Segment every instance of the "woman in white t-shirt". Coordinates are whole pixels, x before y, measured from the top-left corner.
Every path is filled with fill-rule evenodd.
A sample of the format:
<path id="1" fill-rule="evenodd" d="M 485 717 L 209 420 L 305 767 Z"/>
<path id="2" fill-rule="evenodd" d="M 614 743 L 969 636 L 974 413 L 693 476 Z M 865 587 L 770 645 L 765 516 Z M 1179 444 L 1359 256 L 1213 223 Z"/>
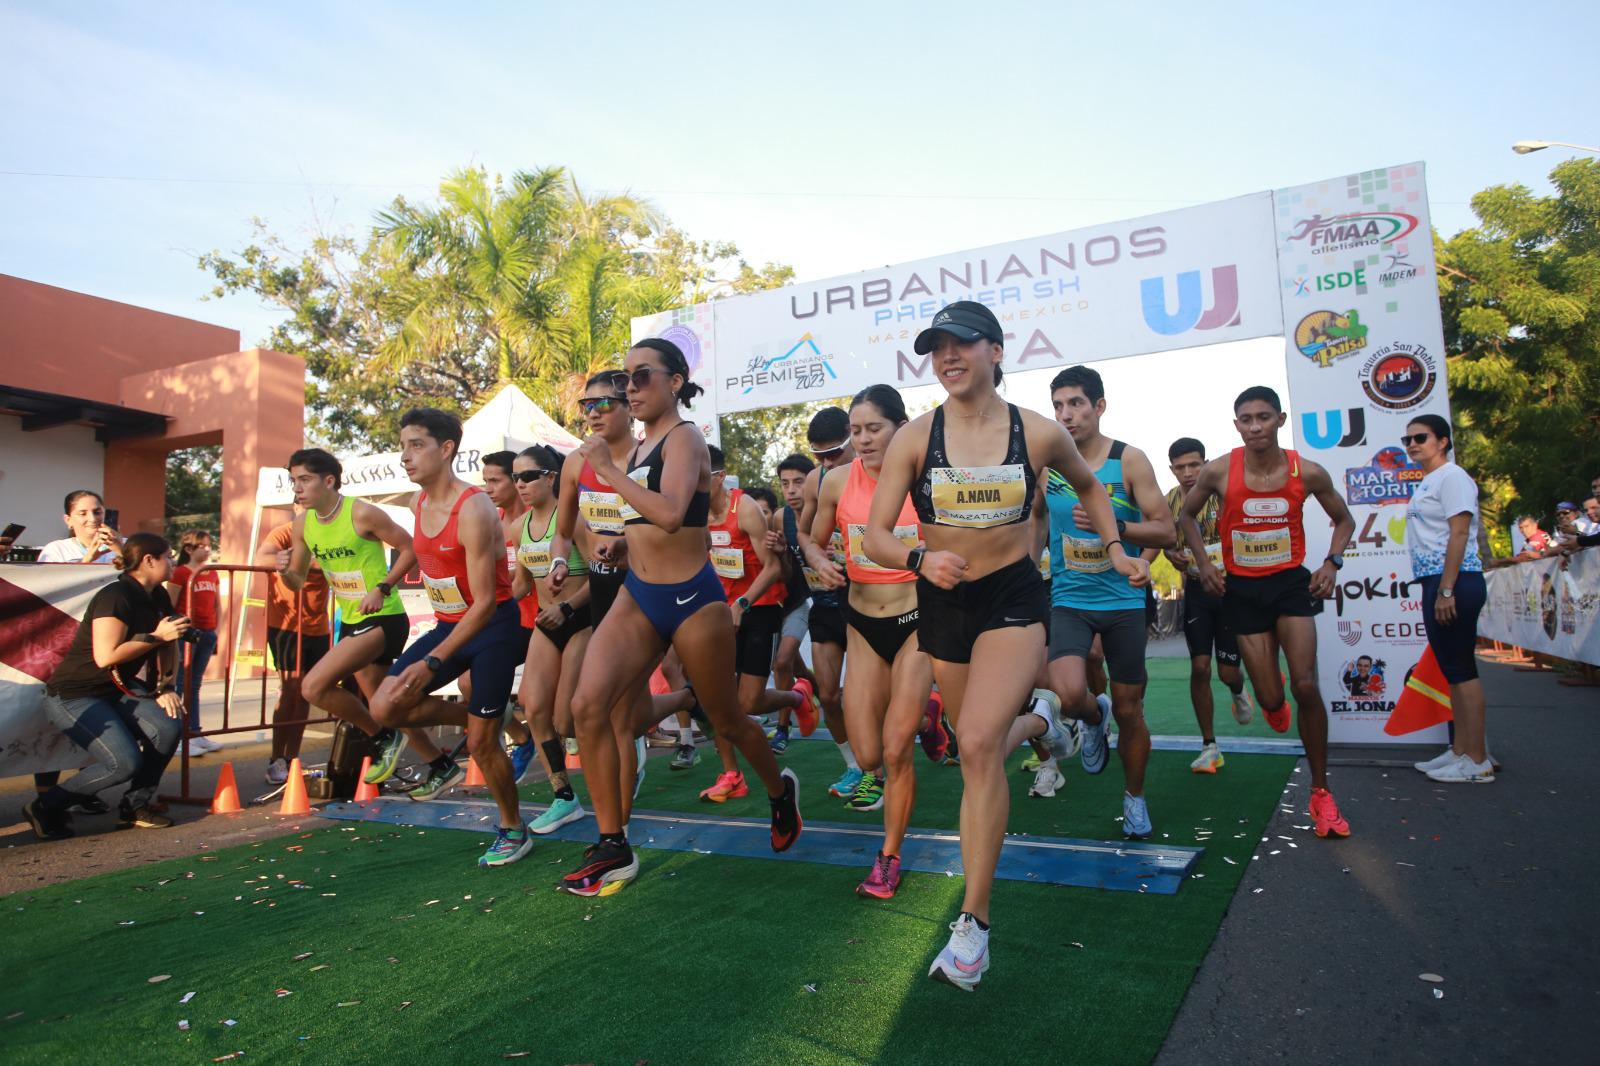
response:
<path id="1" fill-rule="evenodd" d="M 92 490 L 76 490 L 67 494 L 64 504 L 64 520 L 71 536 L 48 543 L 40 552 L 37 563 L 110 563 L 120 555 L 121 540 L 116 531 L 105 524 L 106 511 L 102 498 Z"/>
<path id="2" fill-rule="evenodd" d="M 1421 610 L 1428 642 L 1443 675 L 1449 683 L 1454 729 L 1452 746 L 1433 760 L 1415 765 L 1432 779 L 1443 782 L 1489 782 L 1495 779 L 1485 740 L 1485 701 L 1475 662 L 1476 622 L 1487 598 L 1478 548 L 1478 487 L 1471 477 L 1449 458 L 1453 443 L 1449 423 L 1440 416 L 1425 413 L 1410 420 L 1402 440 L 1411 461 L 1421 466 L 1425 473 L 1407 505 L 1406 542 L 1414 575 L 1422 590 Z"/>

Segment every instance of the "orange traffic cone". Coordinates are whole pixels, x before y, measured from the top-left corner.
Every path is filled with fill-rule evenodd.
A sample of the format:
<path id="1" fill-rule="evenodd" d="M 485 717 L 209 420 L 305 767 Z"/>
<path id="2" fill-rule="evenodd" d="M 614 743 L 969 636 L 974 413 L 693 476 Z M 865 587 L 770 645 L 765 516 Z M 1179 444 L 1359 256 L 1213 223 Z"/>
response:
<path id="1" fill-rule="evenodd" d="M 467 769 L 463 787 L 486 787 L 486 781 L 480 769 L 474 760 L 469 757 L 467 763 Z"/>
<path id="2" fill-rule="evenodd" d="M 573 750 L 566 753 L 564 762 L 566 772 L 582 772 L 583 770 L 579 751 Z"/>
<path id="3" fill-rule="evenodd" d="M 380 789 L 378 785 L 366 783 L 365 779 L 371 767 L 371 756 L 363 757 L 363 761 L 359 771 L 353 801 L 357 803 L 364 803 L 379 799 Z"/>
<path id="4" fill-rule="evenodd" d="M 307 791 L 305 786 L 301 761 L 297 756 L 290 762 L 289 775 L 278 814 L 299 816 L 311 813 Z"/>
<path id="5" fill-rule="evenodd" d="M 231 762 L 224 764 L 216 786 L 210 812 L 218 814 L 239 812 L 242 808 Z"/>
<path id="6" fill-rule="evenodd" d="M 1383 728 L 1386 734 L 1400 736 L 1452 720 L 1453 714 L 1449 683 L 1444 677 L 1429 645 L 1407 679 L 1397 702 Z"/>

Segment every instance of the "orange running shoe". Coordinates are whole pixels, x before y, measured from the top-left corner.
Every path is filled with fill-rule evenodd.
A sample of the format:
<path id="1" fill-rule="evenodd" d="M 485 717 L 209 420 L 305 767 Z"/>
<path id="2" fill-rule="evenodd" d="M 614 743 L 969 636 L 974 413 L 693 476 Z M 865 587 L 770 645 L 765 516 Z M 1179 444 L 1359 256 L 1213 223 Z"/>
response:
<path id="1" fill-rule="evenodd" d="M 747 796 L 749 791 L 744 775 L 739 771 L 726 771 L 719 775 L 714 784 L 701 792 L 699 798 L 717 803 L 724 803 L 729 799 Z"/>
<path id="2" fill-rule="evenodd" d="M 1289 729 L 1291 724 L 1292 716 L 1287 697 L 1284 702 L 1278 709 L 1268 709 L 1263 711 L 1263 717 L 1271 729 L 1279 734 L 1286 733 Z"/>
<path id="3" fill-rule="evenodd" d="M 795 711 L 801 737 L 809 737 L 814 733 L 820 716 L 820 708 L 810 681 L 804 678 L 797 678 L 791 690 L 801 696 L 801 701 Z"/>
<path id="4" fill-rule="evenodd" d="M 1338 838 L 1346 838 L 1350 836 L 1348 821 L 1341 816 L 1334 798 L 1328 790 L 1323 788 L 1314 788 L 1309 803 L 1309 812 L 1313 820 L 1315 834 L 1320 838 L 1326 838 L 1331 835 Z"/>

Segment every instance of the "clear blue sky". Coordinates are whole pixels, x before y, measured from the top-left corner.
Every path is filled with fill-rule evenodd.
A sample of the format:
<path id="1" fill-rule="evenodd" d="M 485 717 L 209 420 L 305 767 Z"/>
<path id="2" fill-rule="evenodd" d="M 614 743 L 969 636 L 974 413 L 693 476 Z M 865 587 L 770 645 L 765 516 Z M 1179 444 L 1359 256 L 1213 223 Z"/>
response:
<path id="1" fill-rule="evenodd" d="M 444 172 L 471 163 L 500 170 L 565 164 L 589 190 L 643 193 L 693 235 L 736 240 L 749 259 L 790 262 L 803 280 L 1419 159 L 1427 161 L 1435 222 L 1447 234 L 1472 223 L 1466 200 L 1488 184 L 1520 181 L 1541 189 L 1558 150 L 1518 158 L 1508 148 L 1518 138 L 1598 141 L 1597 6 L 1533 2 L 1506 4 L 808 4 L 752 13 L 752 5 L 340 3 L 0 3 L 0 89 L 6 121 L 0 143 L 0 271 L 244 329 L 246 344 L 261 338 L 275 316 L 245 299 L 202 304 L 207 278 L 193 266 L 195 252 L 242 247 L 254 215 L 294 241 L 318 218 L 336 227 L 362 227 L 392 195 L 427 196 Z"/>

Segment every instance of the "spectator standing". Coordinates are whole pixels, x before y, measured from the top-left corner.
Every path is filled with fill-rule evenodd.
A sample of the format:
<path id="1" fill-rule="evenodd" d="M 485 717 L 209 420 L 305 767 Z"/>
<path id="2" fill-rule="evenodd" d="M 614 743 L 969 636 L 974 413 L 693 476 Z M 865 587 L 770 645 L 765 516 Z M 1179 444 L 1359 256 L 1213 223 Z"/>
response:
<path id="1" fill-rule="evenodd" d="M 1448 684 L 1455 727 L 1453 745 L 1434 759 L 1415 765 L 1435 781 L 1454 783 L 1483 783 L 1495 780 L 1486 745 L 1485 700 L 1475 661 L 1477 619 L 1486 601 L 1487 590 L 1477 549 L 1478 489 L 1472 478 L 1449 458 L 1453 441 L 1447 420 L 1430 414 L 1413 417 L 1402 440 L 1410 460 L 1425 470 L 1406 508 L 1406 543 L 1414 575 L 1421 587 L 1421 612 L 1429 646 Z"/>
<path id="2" fill-rule="evenodd" d="M 180 536 L 177 562 L 167 591 L 180 612 L 190 619 L 193 637 L 187 649 L 180 649 L 178 665 L 178 689 L 184 698 L 189 734 L 196 734 L 202 729 L 200 690 L 208 664 L 218 645 L 218 607 L 219 579 L 216 571 L 199 572 L 211 557 L 213 550 L 213 535 L 207 530 L 188 530 Z M 189 758 L 194 758 L 223 747 L 207 737 L 191 735 L 187 745 Z"/>
<path id="3" fill-rule="evenodd" d="M 298 757 L 310 707 L 301 690 L 302 677 L 329 651 L 328 584 L 320 568 L 313 566 L 303 582 L 303 597 L 285 583 L 280 573 L 291 564 L 293 523 L 284 523 L 267 533 L 256 555 L 257 565 L 272 566 L 277 572 L 268 575 L 267 614 L 267 639 L 280 679 L 280 693 L 273 717 L 274 726 L 267 780 L 273 785 L 287 781 L 289 761 Z"/>

